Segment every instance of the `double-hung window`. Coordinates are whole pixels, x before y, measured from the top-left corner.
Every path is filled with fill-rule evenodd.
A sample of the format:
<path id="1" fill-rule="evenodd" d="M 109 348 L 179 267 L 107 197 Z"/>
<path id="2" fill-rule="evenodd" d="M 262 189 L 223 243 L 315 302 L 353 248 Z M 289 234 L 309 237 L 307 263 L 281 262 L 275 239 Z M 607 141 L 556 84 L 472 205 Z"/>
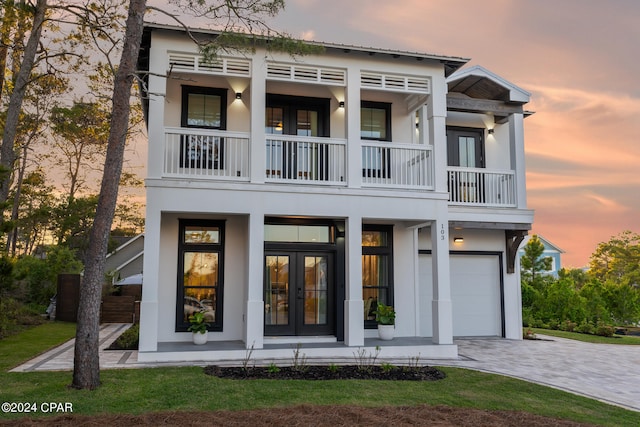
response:
<path id="1" fill-rule="evenodd" d="M 180 238 L 179 244 L 176 331 L 186 331 L 189 326 L 189 316 L 199 311 L 204 313 L 206 321 L 210 324 L 209 330 L 216 331 L 222 331 L 223 285 L 224 221 L 198 220 L 184 219 L 179 222 Z"/>
<path id="2" fill-rule="evenodd" d="M 361 101 L 361 139 L 364 140 L 386 142 L 391 141 L 391 104 L 378 102 L 365 101 Z M 363 145 L 362 158 L 363 177 L 372 178 L 388 178 L 390 175 L 390 148 L 378 145 Z"/>
<path id="3" fill-rule="evenodd" d="M 364 308 L 365 328 L 376 328 L 374 312 L 378 303 L 393 305 L 393 267 L 392 226 L 378 225 L 364 225 L 362 233 L 362 275 Z"/>
<path id="4" fill-rule="evenodd" d="M 226 118 L 227 90 L 207 87 L 182 86 L 182 107 L 181 126 L 187 128 L 194 128 L 216 130 L 226 130 Z M 204 169 L 223 169 L 224 149 L 224 140 L 221 136 L 202 133 L 191 133 L 182 137 L 180 151 L 180 167 Z"/>

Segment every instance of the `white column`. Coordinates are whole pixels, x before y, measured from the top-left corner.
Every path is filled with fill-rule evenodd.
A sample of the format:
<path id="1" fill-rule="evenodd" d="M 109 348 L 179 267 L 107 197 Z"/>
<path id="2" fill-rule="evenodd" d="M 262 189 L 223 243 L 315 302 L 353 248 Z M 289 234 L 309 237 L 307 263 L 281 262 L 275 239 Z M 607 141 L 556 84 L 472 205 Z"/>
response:
<path id="1" fill-rule="evenodd" d="M 453 321 L 451 297 L 450 280 L 449 243 L 449 228 L 447 218 L 447 204 L 446 203 L 439 203 L 437 219 L 431 224 L 432 262 L 433 298 L 432 305 L 433 342 L 436 344 L 453 344 Z"/>
<path id="2" fill-rule="evenodd" d="M 431 141 L 430 139 L 429 120 L 428 109 L 426 105 L 422 105 L 417 111 L 418 115 L 418 131 L 419 136 L 418 140 L 418 144 L 423 145 L 430 145 Z"/>
<path id="3" fill-rule="evenodd" d="M 436 192 L 448 193 L 447 158 L 446 121 L 446 83 L 438 84 L 433 83 L 433 92 L 429 98 L 427 105 L 428 109 L 427 115 L 428 119 L 428 130 L 429 134 L 428 139 L 433 147 L 433 153 L 434 183 Z"/>
<path id="4" fill-rule="evenodd" d="M 523 123 L 524 117 L 522 113 L 510 114 L 508 119 L 509 133 L 509 139 L 511 146 L 511 167 L 515 172 L 516 175 L 517 207 L 521 209 L 526 209 L 527 205 L 526 190 L 525 150 L 524 147 L 524 128 Z"/>
<path id="5" fill-rule="evenodd" d="M 250 154 L 250 180 L 254 183 L 261 183 L 265 182 L 266 150 L 265 118 L 266 94 L 266 76 L 267 68 L 264 55 L 259 52 L 253 56 L 252 67 L 252 73 L 250 83 Z"/>
<path id="6" fill-rule="evenodd" d="M 362 292 L 362 217 L 356 216 L 351 216 L 347 219 L 345 234 L 346 278 L 344 310 L 345 314 L 345 344 L 348 346 L 364 346 L 364 306 Z"/>
<path id="7" fill-rule="evenodd" d="M 355 67 L 350 67 L 347 71 L 347 85 L 345 93 L 345 105 L 347 145 L 347 182 L 349 187 L 354 188 L 360 188 L 362 183 L 362 158 L 360 132 L 360 107 L 361 103 L 360 90 L 360 69 Z"/>
<path id="8" fill-rule="evenodd" d="M 164 167 L 164 158 L 166 139 L 164 132 L 164 124 L 165 111 L 167 78 L 165 78 L 167 51 L 156 47 L 152 43 L 150 56 L 151 60 L 148 87 L 149 104 L 148 105 L 148 131 L 147 178 L 158 178 L 162 175 Z"/>
<path id="9" fill-rule="evenodd" d="M 160 252 L 161 243 L 160 239 L 161 227 L 161 212 L 150 203 L 153 198 L 147 197 L 144 245 L 144 258 L 143 262 L 144 282 L 142 288 L 142 299 L 140 305 L 140 329 L 139 352 L 152 351 L 157 351 L 158 337 L 158 310 L 159 278 Z"/>
<path id="10" fill-rule="evenodd" d="M 264 312 L 263 289 L 264 255 L 264 215 L 261 213 L 255 213 L 250 214 L 248 219 L 247 256 L 247 281 L 245 290 L 246 294 L 246 303 L 244 319 L 245 325 L 245 340 L 246 348 L 253 348 L 258 349 L 263 348 L 264 342 Z"/>

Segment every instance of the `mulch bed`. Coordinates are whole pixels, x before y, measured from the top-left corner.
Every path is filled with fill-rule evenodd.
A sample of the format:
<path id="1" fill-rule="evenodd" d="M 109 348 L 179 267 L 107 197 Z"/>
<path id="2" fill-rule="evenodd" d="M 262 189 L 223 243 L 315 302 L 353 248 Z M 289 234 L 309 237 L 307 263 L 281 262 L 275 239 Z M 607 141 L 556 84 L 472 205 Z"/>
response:
<path id="1" fill-rule="evenodd" d="M 26 418 L 10 421 L 0 421 L 0 425 L 19 426 L 57 426 L 62 427 L 111 426 L 275 426 L 400 426 L 423 425 L 445 427 L 461 426 L 524 427 L 585 427 L 590 425 L 546 417 L 519 411 L 491 411 L 468 408 L 460 408 L 422 405 L 413 407 L 380 407 L 368 408 L 357 406 L 329 406 L 299 405 L 301 406 L 273 408 L 246 411 L 178 412 L 165 412 L 136 415 L 104 415 L 90 416 L 66 415 L 49 418 L 32 419 Z"/>
<path id="2" fill-rule="evenodd" d="M 391 380 L 434 381 L 446 378 L 445 373 L 435 368 L 427 366 L 406 366 L 402 367 L 387 365 L 330 365 L 313 365 L 277 367 L 273 365 L 268 367 L 222 367 L 215 365 L 204 367 L 205 374 L 211 375 L 222 378 L 235 379 L 290 379 L 313 380 L 341 380 L 348 379 L 371 380 Z"/>

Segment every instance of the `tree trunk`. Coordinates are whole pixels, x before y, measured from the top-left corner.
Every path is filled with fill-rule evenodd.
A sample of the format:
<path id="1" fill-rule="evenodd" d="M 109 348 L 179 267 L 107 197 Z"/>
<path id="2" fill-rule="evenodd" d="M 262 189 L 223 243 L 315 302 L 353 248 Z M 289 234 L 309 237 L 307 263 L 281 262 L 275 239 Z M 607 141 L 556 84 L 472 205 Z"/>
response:
<path id="1" fill-rule="evenodd" d="M 18 219 L 22 186 L 26 169 L 27 161 L 27 156 L 29 144 L 27 142 L 22 148 L 22 157 L 19 169 L 18 170 L 17 182 L 14 188 L 15 191 L 10 221 L 11 221 L 13 225 L 11 230 L 8 234 L 7 251 L 11 256 L 15 256 L 17 243 L 18 229 L 15 223 Z"/>
<path id="2" fill-rule="evenodd" d="M 23 54 L 23 59 L 16 77 L 15 85 L 10 97 L 6 118 L 2 144 L 0 147 L 0 185 L 0 206 L 4 205 L 8 198 L 11 176 L 15 160 L 14 144 L 16 138 L 20 112 L 31 72 L 33 68 L 47 9 L 47 0 L 38 0 L 34 12 L 33 27 Z"/>
<path id="3" fill-rule="evenodd" d="M 6 64 L 8 53 L 8 47 L 11 41 L 11 31 L 14 25 L 15 17 L 14 5 L 13 1 L 7 1 L 3 7 L 4 13 L 2 20 L 2 26 L 0 30 L 0 93 L 2 93 L 5 77 Z"/>
<path id="4" fill-rule="evenodd" d="M 82 389 L 96 389 L 100 383 L 99 352 L 99 317 L 102 287 L 104 280 L 104 265 L 109 237 L 115 211 L 129 122 L 131 90 L 134 79 L 143 31 L 143 20 L 146 7 L 146 0 L 130 0 L 122 56 L 115 76 L 114 85 L 111 125 L 100 193 L 87 251 L 84 278 L 81 286 L 75 347 L 74 367 L 72 387 Z"/>

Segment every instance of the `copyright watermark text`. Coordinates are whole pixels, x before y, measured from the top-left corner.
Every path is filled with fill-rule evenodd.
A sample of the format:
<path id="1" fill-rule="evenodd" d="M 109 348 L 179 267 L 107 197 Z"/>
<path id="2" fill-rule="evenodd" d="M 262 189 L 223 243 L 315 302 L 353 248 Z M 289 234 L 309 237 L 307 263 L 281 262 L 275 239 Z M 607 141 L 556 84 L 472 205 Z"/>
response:
<path id="1" fill-rule="evenodd" d="M 70 402 L 43 402 L 39 403 L 35 402 L 3 402 L 1 405 L 1 411 L 4 413 L 73 413 L 73 404 Z"/>

